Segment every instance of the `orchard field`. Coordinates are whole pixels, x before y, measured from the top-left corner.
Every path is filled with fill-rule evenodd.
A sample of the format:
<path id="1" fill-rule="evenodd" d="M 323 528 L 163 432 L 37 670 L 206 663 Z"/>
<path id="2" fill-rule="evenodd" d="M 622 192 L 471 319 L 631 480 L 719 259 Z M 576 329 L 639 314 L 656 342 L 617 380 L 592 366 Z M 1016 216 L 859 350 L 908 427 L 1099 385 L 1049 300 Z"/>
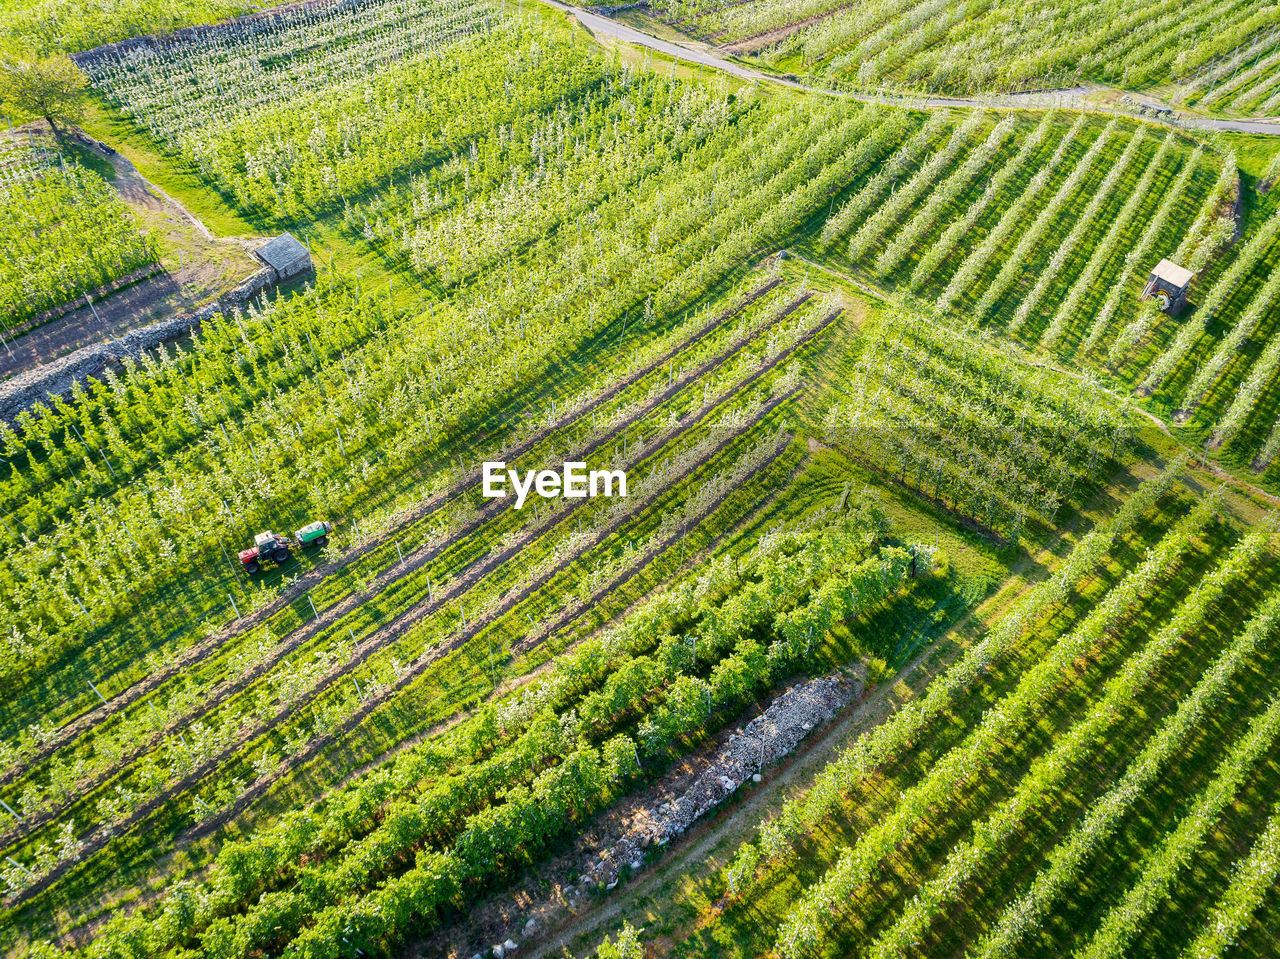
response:
<path id="1" fill-rule="evenodd" d="M 5 42 L 45 56 L 67 51 L 87 84 L 79 123 L 59 132 L 21 121 L 0 155 L 1 310 L 8 336 L 174 252 L 138 222 L 124 187 L 85 159 L 106 156 L 204 229 L 249 245 L 288 230 L 304 244 L 314 269 L 42 394 L 0 424 L 0 802 L 0 948 L 11 957 L 521 956 L 1273 956 L 1276 894 L 1276 494 L 1280 489 L 1280 138 L 1151 122 L 1081 101 L 1020 108 L 833 95 L 820 88 L 963 93 L 1092 83 L 1171 95 L 1207 116 L 1265 113 L 1277 15 L 1267 4 L 1032 9 L 1024 5 L 670 4 L 620 18 L 694 36 L 816 84 L 799 90 L 622 44 L 535 0 L 329 0 L 265 10 L 200 4 L 15 6 Z M 578 462 L 627 473 L 625 497 L 490 499 L 482 463 L 527 470 Z M 318 518 L 333 524 L 326 543 L 251 575 L 235 557 L 264 528 L 286 533 Z M 1171 316 L 1142 295 L 1151 267 L 1166 256 L 1193 272 L 1189 309 Z M 820 719 L 787 719 L 785 710 L 817 690 L 837 691 Z M 744 741 L 756 760 L 711 774 Z M 655 831 L 681 805 L 698 808 L 688 823 Z"/>
<path id="2" fill-rule="evenodd" d="M 144 232 L 123 203 L 101 176 L 77 163 L 24 143 L 15 143 L 0 151 L 0 225 L 7 257 L 0 267 L 0 310 L 4 316 L 7 335 L 12 335 L 12 327 L 32 321 L 44 313 L 155 261 L 158 255 L 156 240 Z"/>
<path id="3" fill-rule="evenodd" d="M 1274 117 L 1280 98 L 1280 77 L 1274 67 L 1280 52 L 1280 12 L 1266 2 L 1141 3 L 1123 0 L 1082 3 L 942 3 L 937 0 L 882 0 L 854 6 L 833 0 L 721 2 L 717 0 L 659 0 L 652 11 L 680 31 L 736 54 L 757 57 L 772 66 L 863 89 L 883 88 L 958 94 L 1019 91 L 1087 83 L 1111 84 L 1127 90 L 1161 89 L 1170 92 L 1174 101 L 1243 114 Z"/>

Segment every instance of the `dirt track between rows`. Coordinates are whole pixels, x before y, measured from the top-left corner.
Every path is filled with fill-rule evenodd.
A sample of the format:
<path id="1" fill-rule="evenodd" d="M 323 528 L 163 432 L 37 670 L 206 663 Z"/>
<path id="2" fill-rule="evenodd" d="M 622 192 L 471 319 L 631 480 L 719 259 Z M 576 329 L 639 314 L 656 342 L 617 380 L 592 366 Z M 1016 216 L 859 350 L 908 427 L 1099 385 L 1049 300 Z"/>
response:
<path id="1" fill-rule="evenodd" d="M 97 778 L 80 782 L 72 792 L 74 798 L 29 817 L 0 835 L 0 849 L 20 839 L 69 809 L 119 773 L 121 769 L 157 747 L 165 738 L 174 736 L 262 678 L 291 653 L 361 605 L 370 596 L 407 577 L 476 532 L 509 508 L 497 499 L 477 512 L 469 523 L 439 542 L 428 543 L 395 565 L 387 567 L 367 591 L 355 592 L 283 638 L 279 644 L 251 670 L 219 684 L 199 707 L 135 744 L 127 753 L 115 758 L 110 766 L 99 771 Z M 624 432 L 645 416 L 697 380 L 732 359 L 746 345 L 778 324 L 812 296 L 805 294 L 791 301 L 771 318 L 764 328 L 735 338 L 723 351 L 673 382 L 624 420 L 621 427 Z M 445 592 L 428 591 L 427 611 L 432 611 L 456 595 L 456 578 Z M 498 554 L 490 553 L 479 565 L 481 578 L 502 563 L 494 556 L 511 557 L 510 549 Z M 584 459 L 612 440 L 612 436 L 600 435 L 576 453 Z M 383 648 L 384 642 L 357 648 L 352 664 Z M 554 514 L 549 514 L 548 520 L 533 529 L 534 538 L 553 525 Z M 371 634 L 375 636 L 400 621 L 397 617 Z M 530 534 L 526 531 L 518 541 L 523 543 Z M 756 292 L 751 294 L 749 303 L 759 298 Z M 478 567 L 472 565 L 464 571 L 469 574 Z"/>
<path id="2" fill-rule="evenodd" d="M 353 729 L 362 719 L 443 656 L 462 647 L 481 630 L 537 590 L 566 564 L 611 534 L 635 514 L 641 499 L 632 497 L 627 508 L 570 554 L 521 587 L 507 593 L 499 604 L 458 632 L 452 639 L 429 650 L 393 684 L 365 699 L 357 710 L 336 729 L 308 741 L 307 747 L 269 774 L 259 777 L 230 808 L 186 830 L 177 840 L 181 844 L 213 830 L 239 813 L 285 774 L 314 755 L 337 736 Z M 122 822 L 90 831 L 78 838 L 83 845 L 78 859 L 60 862 L 48 873 L 5 902 L 13 908 L 31 900 L 74 866 L 105 847 L 111 838 L 127 833 L 161 807 L 199 783 L 244 746 L 284 723 L 294 713 L 294 703 L 286 703 L 271 716 L 247 730 L 242 728 L 236 739 L 187 775 L 138 807 Z M 514 558 L 527 544 L 583 507 L 577 500 L 536 525 L 503 550 L 468 568 L 428 603 L 405 611 L 375 632 L 370 640 L 356 647 L 348 661 L 330 670 L 306 695 L 313 699 L 369 656 L 397 640 L 450 599 L 463 594 L 488 573 Z M 701 421 L 710 411 L 749 388 L 836 321 L 841 309 L 827 314 L 815 327 L 724 393 L 709 399 L 696 413 L 646 444 L 634 457 L 640 463 Z M 740 430 L 731 433 L 703 456 L 703 461 L 714 457 L 736 438 Z M 785 399 L 779 396 L 761 410 L 748 426 L 762 419 Z M 714 358 L 701 366 L 694 379 L 706 374 L 703 368 L 720 365 Z M 665 393 L 685 385 L 673 383 Z"/>
<path id="3" fill-rule="evenodd" d="M 35 762 L 41 761 L 63 746 L 161 686 L 180 673 L 219 652 L 221 648 L 298 599 L 322 580 L 392 541 L 407 528 L 427 518 L 478 486 L 481 476 L 468 474 L 407 512 L 390 529 L 350 549 L 343 558 L 319 566 L 298 577 L 272 601 L 252 611 L 170 660 L 169 665 L 127 688 L 104 704 L 64 724 L 40 748 L 0 773 L 0 785 L 8 784 Z M 570 411 L 504 453 L 509 459 L 523 455 L 547 438 L 590 413 L 705 338 L 718 327 L 777 286 L 781 280 L 771 279 L 750 292 L 679 343 L 605 390 L 584 406 Z M 398 576 L 383 581 L 378 588 L 385 588 Z"/>
<path id="4" fill-rule="evenodd" d="M 858 4 L 847 3 L 826 11 L 725 44 L 720 48 L 731 54 L 750 54 L 787 38 L 802 29 L 841 13 Z M 719 39 L 713 36 L 709 39 Z"/>

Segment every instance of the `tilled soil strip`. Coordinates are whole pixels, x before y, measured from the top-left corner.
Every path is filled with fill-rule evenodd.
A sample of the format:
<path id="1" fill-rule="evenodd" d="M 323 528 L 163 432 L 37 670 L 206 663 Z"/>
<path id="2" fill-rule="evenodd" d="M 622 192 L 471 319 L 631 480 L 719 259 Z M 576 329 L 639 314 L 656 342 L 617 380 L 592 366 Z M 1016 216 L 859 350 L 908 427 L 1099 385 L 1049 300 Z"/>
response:
<path id="1" fill-rule="evenodd" d="M 543 635 L 548 637 L 573 624 L 579 617 L 597 606 L 676 545 L 677 537 L 671 536 L 646 548 L 637 561 L 622 570 L 608 583 L 595 590 L 586 601 L 570 610 Z M 344 776 L 334 788 L 339 788 L 421 742 L 443 733 L 460 721 L 470 717 L 456 715 L 398 744 Z M 715 546 L 762 512 L 768 509 L 811 461 L 807 454 L 791 472 L 786 484 L 742 517 L 728 530 L 720 534 L 707 546 L 686 560 L 686 565 L 697 565 L 713 555 Z M 85 946 L 101 923 L 101 919 L 87 921 L 59 937 L 58 944 L 63 950 Z M 546 664 L 490 692 L 488 699 L 495 701 L 526 685 L 540 674 Z M 130 911 L 152 904 L 165 890 L 149 890 L 130 903 Z M 513 646 L 512 654 L 527 652 L 539 646 L 541 641 L 531 638 Z M 702 514 L 709 515 L 721 506 L 728 497 L 718 497 Z M 638 604 L 634 603 L 615 618 L 623 618 Z M 577 647 L 587 636 L 566 648 L 566 653 Z M 760 467 L 765 470 L 776 461 L 776 457 Z"/>
<path id="2" fill-rule="evenodd" d="M 664 21 L 673 26 L 682 24 L 695 19 L 701 19 L 713 16 L 724 11 L 737 7 L 759 2 L 759 0 L 731 0 L 714 9 L 700 12 Z"/>
<path id="3" fill-rule="evenodd" d="M 716 536 L 698 552 L 690 555 L 684 562 L 684 567 L 695 567 L 709 561 L 725 537 L 737 533 L 754 518 L 771 509 L 778 499 L 792 484 L 798 476 L 811 462 L 811 455 L 805 454 L 793 469 L 784 483 L 765 499 L 761 500 L 727 529 Z M 565 648 L 560 655 L 570 654 L 584 642 L 596 636 L 605 629 L 609 628 L 613 620 L 624 619 L 646 600 L 642 597 L 628 606 L 609 622 L 597 627 Z M 495 699 L 503 697 L 523 687 L 536 679 L 552 663 L 548 662 L 529 672 L 504 683 Z M 538 647 L 544 639 L 555 634 L 548 629 L 541 637 L 531 636 L 513 645 L 511 652 L 512 656 L 523 655 Z M 621 586 L 635 573 L 642 571 L 658 554 L 656 553 L 630 568 L 626 578 L 615 579 L 608 591 L 612 591 Z M 589 608 L 585 603 L 580 611 L 585 611 Z"/>
<path id="4" fill-rule="evenodd" d="M 764 47 L 780 41 L 805 28 L 835 15 L 856 5 L 851 2 L 797 21 L 790 22 L 760 33 L 725 44 L 720 48 L 733 54 L 752 53 Z M 723 33 L 709 38 L 718 39 Z"/>
<path id="5" fill-rule="evenodd" d="M 478 631 L 539 588 L 560 569 L 553 566 L 520 590 L 512 591 L 496 608 L 461 631 L 453 639 L 428 651 L 392 685 L 367 700 L 337 729 L 309 741 L 307 747 L 274 772 L 260 778 L 227 810 L 190 828 L 183 838 L 192 838 L 204 834 L 231 818 L 282 776 L 341 733 L 349 732 L 369 713 L 441 657 L 465 645 Z M 102 827 L 79 838 L 83 846 L 77 860 L 63 860 L 41 878 L 4 901 L 10 909 L 27 901 L 48 887 L 77 862 L 84 861 L 104 847 L 111 837 L 125 834 L 154 811 L 198 783 L 243 746 L 276 727 L 294 712 L 294 703 L 284 704 L 270 720 L 261 721 L 181 780 L 138 807 L 123 822 Z M 357 648 L 349 661 L 327 673 L 309 694 L 314 697 L 372 653 L 394 641 L 431 611 L 409 609 L 373 635 L 382 637 Z M 709 401 L 699 412 L 695 422 L 733 393 L 745 390 L 832 324 L 843 310 L 837 308 L 825 316 L 815 327 L 725 395 Z M 600 541 L 634 513 L 628 510 L 578 548 L 575 557 Z M 665 446 L 693 423 L 652 440 L 637 457 L 638 462 Z M 470 571 L 453 579 L 447 600 L 467 589 L 484 574 Z M 527 538 L 542 530 L 532 530 L 495 557 L 490 569 L 521 552 Z M 745 426 L 752 427 L 792 394 L 774 399 Z M 549 514 L 546 525 L 568 518 L 582 505 L 577 503 L 556 514 Z M 707 453 L 706 459 L 713 457 L 737 437 L 736 431 Z"/>
<path id="6" fill-rule="evenodd" d="M 608 598 L 665 553 L 672 541 L 663 539 L 660 546 L 646 547 L 637 560 L 618 572 L 609 583 L 593 592 L 588 600 L 576 606 L 572 617 L 529 635 L 512 645 L 510 655 L 513 659 L 535 649 L 548 639 L 574 624 L 580 617 Z M 742 527 L 773 507 L 777 500 L 812 461 L 806 453 L 779 488 L 757 503 L 699 550 L 687 556 L 677 569 L 695 568 L 709 561 L 725 538 L 741 531 Z M 338 785 L 343 785 L 381 765 L 394 756 L 426 740 L 442 734 L 461 721 L 471 718 L 470 714 L 455 714 L 449 718 L 395 745 L 374 759 L 343 775 Z M 496 702 L 536 681 L 555 662 L 549 659 L 528 672 L 505 681 L 485 695 L 487 702 Z M 569 655 L 582 644 L 609 628 L 615 620 L 625 619 L 643 602 L 642 598 L 633 601 L 602 625 L 597 626 L 565 647 L 558 655 Z M 662 581 L 665 586 L 675 577 L 673 573 Z M 724 501 L 717 499 L 717 509 Z"/>
<path id="7" fill-rule="evenodd" d="M 277 665 L 286 656 L 355 609 L 375 590 L 382 590 L 420 569 L 429 562 L 481 528 L 506 509 L 500 502 L 496 501 L 479 511 L 469 524 L 440 542 L 426 545 L 398 564 L 383 570 L 385 578 L 366 593 L 354 593 L 287 635 L 272 651 L 249 671 L 227 680 L 215 687 L 196 709 L 169 723 L 117 758 L 111 767 L 99 771 L 96 778 L 79 783 L 72 791 L 73 798 L 28 817 L 0 835 L 0 849 L 29 835 L 118 774 L 120 770 L 156 747 L 160 742 L 207 715 L 228 699 L 247 688 Z M 738 337 L 721 353 L 676 380 L 620 425 L 625 429 L 694 382 L 733 357 L 747 344 L 790 315 L 813 295 L 807 292 L 788 303 L 760 330 Z M 609 441 L 609 437 L 601 436 L 587 445 L 579 454 L 584 458 Z"/>
<path id="8" fill-rule="evenodd" d="M 479 473 L 470 477 L 465 475 L 448 488 L 433 495 L 402 515 L 399 521 L 387 530 L 348 551 L 347 555 L 304 573 L 269 603 L 250 612 L 172 659 L 169 665 L 116 694 L 109 701 L 65 723 L 34 752 L 0 773 L 0 785 L 6 785 L 28 768 L 83 732 L 102 722 L 118 709 L 128 706 L 198 661 L 205 659 L 236 636 L 256 626 L 307 592 L 323 579 L 391 541 L 404 530 L 432 514 L 479 484 Z M 703 339 L 725 322 L 780 284 L 782 280 L 774 277 L 723 311 L 690 336 L 604 391 L 581 408 L 572 410 L 506 452 L 508 458 L 522 455 L 550 436 L 591 412 Z"/>
<path id="9" fill-rule="evenodd" d="M 352 730 L 377 707 L 387 702 L 441 658 L 460 649 L 496 618 L 533 593 L 560 570 L 560 566 L 548 569 L 524 587 L 509 594 L 500 605 L 485 616 L 475 620 L 449 640 L 427 650 L 389 686 L 367 699 L 335 729 L 309 740 L 306 747 L 272 772 L 259 777 L 225 810 L 188 828 L 175 841 L 185 843 L 221 827 L 296 767 L 315 756 L 322 747 Z M 294 712 L 293 704 L 286 704 L 269 721 L 262 721 L 180 781 L 142 805 L 122 823 L 102 828 L 81 839 L 83 847 L 77 860 L 63 860 L 41 879 L 5 900 L 6 907 L 16 907 L 48 887 L 77 862 L 85 860 L 102 849 L 113 836 L 125 834 L 154 811 L 216 771 L 219 765 L 254 739 L 268 732 Z M 320 692 L 364 658 L 358 650 L 350 662 L 327 673 L 313 691 Z M 387 627 L 395 626 L 396 635 L 388 638 L 388 642 L 407 632 L 423 618 L 410 611 Z M 751 428 L 792 394 L 774 400 L 743 428 Z M 741 435 L 735 431 L 706 453 L 706 459 L 711 459 Z M 614 531 L 607 527 L 583 544 L 577 555 Z M 609 526 L 620 526 L 633 515 L 629 510 Z M 566 623 L 574 611 L 564 609 L 559 616 Z M 675 542 L 682 533 L 672 533 L 668 545 Z M 717 504 L 733 492 L 730 488 L 717 500 Z M 774 451 L 770 464 L 785 447 Z"/>

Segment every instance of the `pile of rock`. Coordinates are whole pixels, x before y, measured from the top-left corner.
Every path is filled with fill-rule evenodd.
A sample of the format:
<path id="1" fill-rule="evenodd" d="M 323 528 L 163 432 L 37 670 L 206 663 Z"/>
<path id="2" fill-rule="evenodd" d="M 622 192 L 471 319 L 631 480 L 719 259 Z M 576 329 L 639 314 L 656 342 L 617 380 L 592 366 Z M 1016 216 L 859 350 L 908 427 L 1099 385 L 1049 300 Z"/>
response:
<path id="1" fill-rule="evenodd" d="M 790 753 L 813 728 L 831 719 L 846 704 L 861 694 L 866 683 L 829 675 L 786 690 L 761 714 L 733 733 L 725 747 L 709 761 L 706 768 L 679 798 L 648 809 L 645 825 L 633 829 L 598 857 L 580 878 L 581 887 L 593 883 L 612 890 L 624 865 L 635 871 L 643 867 L 643 851 L 651 845 L 661 846 L 684 833 L 693 822 L 733 794 L 749 778 L 759 781 L 761 769 Z"/>
<path id="2" fill-rule="evenodd" d="M 506 959 L 509 957 L 514 956 L 518 949 L 518 944 L 513 940 L 509 938 L 502 943 L 494 944 L 491 949 L 491 954 L 494 959 Z M 486 959 L 486 956 L 482 953 L 475 953 L 470 959 Z"/>
<path id="3" fill-rule="evenodd" d="M 216 301 L 197 310 L 132 330 L 105 342 L 88 345 L 69 354 L 16 375 L 0 385 L 0 419 L 11 423 L 20 412 L 52 396 L 69 394 L 74 382 L 99 374 L 108 364 L 122 360 L 127 356 L 138 358 L 145 351 L 182 336 L 217 313 L 239 306 L 274 282 L 274 270 L 263 268 Z"/>

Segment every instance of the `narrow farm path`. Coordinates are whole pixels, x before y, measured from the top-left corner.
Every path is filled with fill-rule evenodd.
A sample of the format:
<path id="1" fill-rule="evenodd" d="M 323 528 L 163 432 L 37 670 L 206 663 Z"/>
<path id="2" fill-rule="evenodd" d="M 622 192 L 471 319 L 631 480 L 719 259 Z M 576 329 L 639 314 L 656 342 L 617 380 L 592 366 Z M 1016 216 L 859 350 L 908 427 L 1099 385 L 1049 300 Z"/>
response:
<path id="1" fill-rule="evenodd" d="M 861 734 L 878 725 L 925 690 L 931 680 L 954 663 L 978 634 L 1057 568 L 1080 531 L 1085 517 L 1078 514 L 1053 542 L 1018 559 L 1000 589 L 954 623 L 941 638 L 924 649 L 889 681 L 872 688 L 783 762 L 765 770 L 763 782 L 740 793 L 742 799 L 727 805 L 720 815 L 709 816 L 689 831 L 660 861 L 603 899 L 591 900 L 579 912 L 567 913 L 530 949 L 526 959 L 553 959 L 571 949 L 581 949 L 583 937 L 596 937 L 625 914 L 632 913 L 665 898 L 689 876 L 704 878 L 730 858 L 739 843 L 752 837 L 760 823 L 792 796 L 808 789 L 815 775 Z M 1156 474 L 1160 465 L 1138 463 L 1126 481 L 1118 474 L 1112 482 L 1139 482 Z"/>
<path id="2" fill-rule="evenodd" d="M 112 166 L 111 184 L 133 212 L 144 230 L 154 231 L 161 240 L 161 263 L 148 269 L 145 275 L 115 290 L 109 287 L 80 298 L 78 306 L 31 328 L 5 330 L 5 348 L 0 351 L 0 379 L 42 366 L 86 346 L 114 338 L 139 327 L 194 308 L 230 290 L 258 269 L 250 253 L 260 240 L 242 237 L 217 237 L 183 205 L 141 175 L 128 159 L 73 127 L 70 133 L 74 144 L 97 155 Z M 42 121 L 16 130 L 20 134 L 50 137 Z"/>
<path id="3" fill-rule="evenodd" d="M 658 38 L 613 19 L 555 0 L 541 1 L 574 17 L 593 35 L 646 48 L 684 62 L 715 69 L 745 81 L 772 83 L 798 91 L 843 97 L 869 103 L 938 108 L 953 107 L 991 109 L 1011 108 L 1044 109 L 1052 106 L 1129 116 L 1133 113 L 1086 101 L 1093 88 L 1082 87 L 997 98 L 915 97 L 888 95 L 874 95 L 828 90 L 806 84 L 793 77 L 768 74 L 726 58 L 716 48 L 703 45 L 687 45 Z M 1176 117 L 1176 124 L 1184 128 L 1280 136 L 1280 124 L 1268 121 L 1223 119 L 1183 114 Z"/>

